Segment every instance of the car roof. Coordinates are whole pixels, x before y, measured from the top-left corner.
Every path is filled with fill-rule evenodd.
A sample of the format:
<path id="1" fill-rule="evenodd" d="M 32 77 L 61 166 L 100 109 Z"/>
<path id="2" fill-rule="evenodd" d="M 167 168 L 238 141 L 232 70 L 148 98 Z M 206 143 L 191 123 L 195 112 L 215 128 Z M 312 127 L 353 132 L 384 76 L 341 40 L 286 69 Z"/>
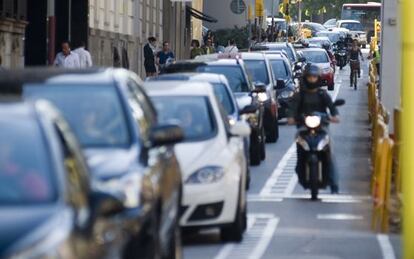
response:
<path id="1" fill-rule="evenodd" d="M 14 98 L 6 97 L 2 97 L 0 101 L 0 117 L 5 118 L 23 118 L 34 117 L 35 115 L 33 103 L 29 102 L 24 102 L 20 100 Z"/>
<path id="2" fill-rule="evenodd" d="M 322 31 L 320 31 L 315 34 L 340 34 L 340 32 L 336 30 L 337 31 L 329 30 L 324 31 L 326 30 Z"/>
<path id="3" fill-rule="evenodd" d="M 245 52 L 241 54 L 241 58 L 244 60 L 264 60 L 266 57 L 264 53 L 260 52 Z"/>
<path id="4" fill-rule="evenodd" d="M 144 87 L 147 91 L 150 96 L 214 96 L 214 93 L 211 84 L 207 83 L 199 82 L 175 81 L 148 81 L 144 83 Z"/>
<path id="5" fill-rule="evenodd" d="M 147 80 L 148 81 L 161 81 L 165 80 L 172 81 L 180 81 L 184 80 L 193 81 L 203 81 L 211 83 L 227 83 L 227 80 L 225 76 L 220 74 L 208 73 L 183 72 L 183 73 L 162 74 L 156 77 L 152 77 Z"/>
<path id="6" fill-rule="evenodd" d="M 339 20 L 338 23 L 361 23 L 359 21 L 355 20 Z"/>
<path id="7" fill-rule="evenodd" d="M 326 50 L 321 48 L 304 48 L 300 50 L 303 52 L 308 52 L 315 51 L 322 52 L 326 52 Z"/>
<path id="8" fill-rule="evenodd" d="M 316 40 L 321 40 L 330 41 L 328 37 L 324 36 L 318 36 L 320 37 L 315 37 L 308 39 L 309 41 Z"/>
<path id="9" fill-rule="evenodd" d="M 114 72 L 121 73 L 127 73 L 126 70 L 109 68 L 105 69 L 101 68 L 84 69 L 80 70 L 74 69 L 43 68 L 39 67 L 40 68 L 35 68 L 21 69 L 4 72 L 0 72 L 0 94 L 21 94 L 23 85 L 28 83 L 37 84 L 59 83 L 66 84 L 70 83 L 83 84 L 81 83 L 89 84 L 92 82 L 98 84 L 107 84 L 115 82 Z"/>

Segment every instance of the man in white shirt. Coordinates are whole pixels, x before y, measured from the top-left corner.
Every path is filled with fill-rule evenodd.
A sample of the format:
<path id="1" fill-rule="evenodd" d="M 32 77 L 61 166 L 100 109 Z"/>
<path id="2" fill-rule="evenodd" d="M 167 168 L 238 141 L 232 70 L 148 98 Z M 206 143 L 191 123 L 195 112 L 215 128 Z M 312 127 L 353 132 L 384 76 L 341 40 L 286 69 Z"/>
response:
<path id="1" fill-rule="evenodd" d="M 80 63 L 79 55 L 72 51 L 71 52 L 70 43 L 68 42 L 63 42 L 62 45 L 62 51 L 57 54 L 55 59 L 54 64 L 56 67 L 65 68 L 81 68 Z"/>
<path id="2" fill-rule="evenodd" d="M 90 52 L 85 49 L 86 44 L 83 42 L 82 42 L 77 49 L 74 50 L 75 53 L 78 54 L 80 61 L 80 66 L 81 68 L 85 68 L 92 67 L 93 65 L 93 64 Z"/>
<path id="3" fill-rule="evenodd" d="M 236 44 L 234 39 L 232 39 L 229 41 L 229 45 L 225 48 L 224 53 L 230 53 L 228 54 L 238 53 L 239 51 Z"/>

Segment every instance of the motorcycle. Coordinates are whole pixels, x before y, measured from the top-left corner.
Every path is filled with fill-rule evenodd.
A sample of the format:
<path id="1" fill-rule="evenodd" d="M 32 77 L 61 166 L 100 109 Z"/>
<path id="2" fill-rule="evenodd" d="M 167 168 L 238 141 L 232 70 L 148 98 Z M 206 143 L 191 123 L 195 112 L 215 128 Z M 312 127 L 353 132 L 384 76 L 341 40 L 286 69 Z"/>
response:
<path id="1" fill-rule="evenodd" d="M 347 50 L 345 49 L 337 49 L 336 53 L 335 51 L 335 56 L 337 63 L 337 64 L 340 68 L 341 71 L 347 64 Z"/>
<path id="2" fill-rule="evenodd" d="M 330 168 L 332 164 L 330 160 L 330 138 L 327 126 L 329 125 L 330 119 L 328 114 L 316 112 L 304 116 L 303 121 L 303 126 L 299 127 L 296 137 L 297 148 L 298 150 L 298 176 L 300 184 L 306 189 L 310 189 L 311 193 L 311 200 L 318 200 L 319 189 L 325 189 L 330 183 Z M 341 106 L 345 104 L 345 100 L 338 100 L 333 103 L 337 106 Z"/>

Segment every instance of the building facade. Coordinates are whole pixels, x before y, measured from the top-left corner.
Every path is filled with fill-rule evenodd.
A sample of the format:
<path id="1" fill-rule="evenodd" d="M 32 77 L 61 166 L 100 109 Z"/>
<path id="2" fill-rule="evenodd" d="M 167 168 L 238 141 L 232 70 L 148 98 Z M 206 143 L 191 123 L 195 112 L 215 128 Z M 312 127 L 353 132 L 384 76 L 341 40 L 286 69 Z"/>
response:
<path id="1" fill-rule="evenodd" d="M 205 0 L 203 7 L 205 14 L 214 14 L 214 17 L 219 21 L 216 23 L 204 22 L 204 26 L 210 30 L 225 29 L 234 28 L 235 26 L 240 27 L 246 26 L 248 17 L 247 7 L 249 2 L 248 0 Z"/>
<path id="2" fill-rule="evenodd" d="M 18 68 L 24 66 L 24 45 L 25 31 L 27 24 L 27 9 L 26 0 L 0 0 L 0 54 L 2 62 L 2 66 L 6 68 Z"/>

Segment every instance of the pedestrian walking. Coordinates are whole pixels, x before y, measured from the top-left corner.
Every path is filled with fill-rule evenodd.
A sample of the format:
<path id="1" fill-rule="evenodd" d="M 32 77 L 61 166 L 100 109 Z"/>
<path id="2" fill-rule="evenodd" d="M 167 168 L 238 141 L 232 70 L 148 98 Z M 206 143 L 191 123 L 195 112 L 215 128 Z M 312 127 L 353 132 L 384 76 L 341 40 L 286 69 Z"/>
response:
<path id="1" fill-rule="evenodd" d="M 146 76 L 149 77 L 155 76 L 157 72 L 155 64 L 155 59 L 156 45 L 157 39 L 154 37 L 149 37 L 148 39 L 148 43 L 145 45 L 143 49 L 144 53 L 144 67 L 146 72 Z"/>
<path id="2" fill-rule="evenodd" d="M 193 39 L 191 43 L 191 47 L 192 47 L 190 54 L 190 58 L 193 59 L 194 59 L 198 56 L 203 55 L 205 54 L 204 50 L 200 47 L 200 42 L 198 40 L 194 39 Z"/>
<path id="3" fill-rule="evenodd" d="M 234 39 L 231 39 L 229 42 L 228 46 L 225 48 L 224 53 L 233 54 L 233 53 L 237 53 L 239 52 L 238 48 Z"/>
<path id="4" fill-rule="evenodd" d="M 85 49 L 86 46 L 85 42 L 81 42 L 78 46 L 73 52 L 74 52 L 79 55 L 80 65 L 81 68 L 85 68 L 92 67 L 93 65 L 92 59 L 91 55 L 89 51 Z"/>
<path id="5" fill-rule="evenodd" d="M 161 70 L 164 68 L 169 60 L 173 60 L 175 58 L 174 53 L 170 50 L 170 46 L 168 41 L 164 41 L 163 44 L 162 50 L 158 52 L 156 56 L 157 58 L 157 62 L 156 62 L 160 69 Z"/>
<path id="6" fill-rule="evenodd" d="M 213 45 L 213 40 L 212 38 L 208 38 L 203 47 L 204 53 L 207 54 L 211 54 L 216 53 L 216 51 Z"/>
<path id="7" fill-rule="evenodd" d="M 80 62 L 79 55 L 72 51 L 71 50 L 71 46 L 69 41 L 63 41 L 61 45 L 62 51 L 57 54 L 54 62 L 54 66 L 62 68 L 80 68 Z"/>

